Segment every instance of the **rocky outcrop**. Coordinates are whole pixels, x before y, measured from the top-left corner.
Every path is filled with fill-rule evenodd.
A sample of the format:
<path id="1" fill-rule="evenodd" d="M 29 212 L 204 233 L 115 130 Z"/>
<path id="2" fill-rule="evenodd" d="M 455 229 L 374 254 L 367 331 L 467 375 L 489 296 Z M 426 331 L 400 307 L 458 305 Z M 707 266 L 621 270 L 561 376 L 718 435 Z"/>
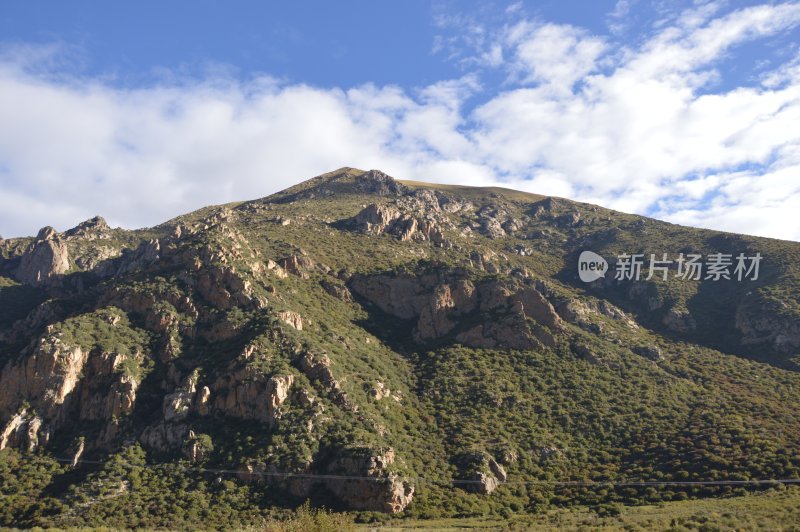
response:
<path id="1" fill-rule="evenodd" d="M 86 349 L 63 342 L 59 336 L 44 336 L 36 345 L 32 353 L 5 366 L 0 374 L 0 421 L 11 419 L 20 408 L 35 412 L 37 421 L 26 423 L 27 430 L 33 431 L 27 441 L 47 441 L 51 436 L 67 425 L 77 422 L 96 422 L 109 424 L 131 413 L 134 407 L 139 383 L 136 378 L 122 370 L 123 363 L 130 358 L 139 358 L 141 354 L 127 355 Z M 106 426 L 101 432 L 105 435 L 89 444 L 102 447 L 111 442 L 113 429 Z"/>
<path id="2" fill-rule="evenodd" d="M 203 386 L 196 395 L 195 400 L 194 407 L 199 415 L 208 415 L 209 413 L 211 394 L 210 388 L 207 386 Z"/>
<path id="3" fill-rule="evenodd" d="M 477 228 L 483 235 L 491 239 L 497 239 L 507 236 L 507 231 L 512 232 L 519 229 L 519 223 L 511 217 L 510 213 L 505 208 L 491 205 L 486 205 L 477 212 L 478 216 L 479 224 Z"/>
<path id="4" fill-rule="evenodd" d="M 537 290 L 532 287 L 528 286 L 520 289 L 511 297 L 514 304 L 519 306 L 519 311 L 528 317 L 554 330 L 561 328 L 561 320 L 551 303 Z"/>
<path id="5" fill-rule="evenodd" d="M 413 501 L 414 486 L 391 468 L 396 458 L 393 448 L 383 448 L 375 450 L 367 447 L 340 449 L 333 459 L 325 465 L 316 464 L 310 461 L 298 464 L 290 472 L 274 464 L 249 462 L 240 466 L 237 473 L 237 479 L 244 482 L 265 484 L 282 489 L 296 497 L 307 497 L 315 486 L 326 489 L 350 509 L 394 513 L 402 512 Z M 196 447 L 190 444 L 185 449 L 185 453 L 190 453 Z M 192 442 L 191 431 L 187 443 Z"/>
<path id="6" fill-rule="evenodd" d="M 320 283 L 323 289 L 330 295 L 335 298 L 345 302 L 352 302 L 353 300 L 352 294 L 346 286 L 327 280 L 322 280 Z"/>
<path id="7" fill-rule="evenodd" d="M 113 373 L 106 378 L 100 378 L 100 375 L 95 374 L 88 381 L 81 391 L 80 412 L 79 417 L 83 420 L 106 420 L 132 413 L 135 403 L 138 383 L 134 377 L 123 373 Z"/>
<path id="8" fill-rule="evenodd" d="M 686 333 L 696 330 L 697 325 L 695 319 L 688 310 L 681 310 L 674 307 L 668 310 L 664 315 L 662 322 L 670 331 L 681 333 Z"/>
<path id="9" fill-rule="evenodd" d="M 427 292 L 434 287 L 437 279 L 435 276 L 427 275 L 415 277 L 393 277 L 381 275 L 377 276 L 354 276 L 351 281 L 350 286 L 354 292 L 379 307 L 383 312 L 402 319 L 411 319 L 418 316 L 428 299 Z"/>
<path id="10" fill-rule="evenodd" d="M 105 273 L 108 275 L 116 274 L 121 275 L 139 270 L 144 269 L 159 261 L 161 257 L 161 243 L 158 239 L 154 239 L 147 242 L 143 242 L 134 250 L 123 253 L 119 260 L 116 272 L 109 270 Z"/>
<path id="11" fill-rule="evenodd" d="M 202 268 L 197 277 L 195 287 L 199 294 L 217 309 L 228 310 L 236 306 L 251 308 L 261 306 L 254 296 L 251 282 L 239 274 L 233 266 L 217 265 Z"/>
<path id="12" fill-rule="evenodd" d="M 68 238 L 82 238 L 87 240 L 106 239 L 110 238 L 112 232 L 105 219 L 99 216 L 97 216 L 81 223 L 72 229 L 65 231 L 64 235 Z"/>
<path id="13" fill-rule="evenodd" d="M 402 213 L 399 209 L 391 206 L 378 204 L 369 204 L 353 218 L 342 223 L 362 232 L 376 235 L 383 234 L 390 234 L 402 241 L 426 241 L 441 247 L 449 247 L 453 246 L 445 237 L 441 227 L 434 216 L 425 213 L 415 214 Z"/>
<path id="14" fill-rule="evenodd" d="M 477 306 L 477 292 L 472 282 L 468 280 L 459 280 L 449 284 L 441 284 L 436 287 L 432 295 L 420 311 L 417 329 L 418 337 L 422 340 L 426 340 L 441 337 L 452 331 L 455 326 L 454 318 L 472 312 Z"/>
<path id="15" fill-rule="evenodd" d="M 268 376 L 251 367 L 245 367 L 233 373 L 218 378 L 208 393 L 202 391 L 202 395 L 213 397 L 213 402 L 207 398 L 203 400 L 206 404 L 211 402 L 213 411 L 229 416 L 244 419 L 250 419 L 273 425 L 281 416 L 280 408 L 288 399 L 295 377 L 291 375 L 276 375 Z"/>
<path id="16" fill-rule="evenodd" d="M 371 204 L 358 213 L 354 219 L 355 227 L 364 232 L 375 234 L 380 234 L 386 231 L 391 224 L 400 217 L 400 212 L 396 209 L 385 205 Z"/>
<path id="17" fill-rule="evenodd" d="M 656 346 L 637 346 L 632 348 L 633 352 L 648 359 L 652 361 L 660 361 L 664 359 L 662 352 L 660 348 Z"/>
<path id="18" fill-rule="evenodd" d="M 369 391 L 370 396 L 374 398 L 377 402 L 391 395 L 391 391 L 384 383 L 379 381 L 375 383 L 375 385 L 370 388 Z"/>
<path id="19" fill-rule="evenodd" d="M 431 218 L 424 218 L 418 221 L 416 233 L 412 233 L 409 238 L 414 238 L 415 236 L 420 240 L 430 242 L 437 246 L 451 248 L 453 243 L 446 239 L 438 222 Z"/>
<path id="20" fill-rule="evenodd" d="M 414 338 L 420 343 L 453 335 L 456 341 L 471 347 L 528 349 L 555 345 L 555 334 L 563 328 L 562 321 L 549 301 L 532 286 L 505 285 L 496 281 L 485 281 L 476 286 L 470 280 L 433 275 L 423 275 L 416 277 L 375 276 L 354 276 L 350 286 L 358 294 L 377 306 L 384 312 L 399 318 L 416 320 Z M 465 317 L 477 313 L 478 320 Z M 465 328 L 462 323 L 476 323 Z"/>
<path id="21" fill-rule="evenodd" d="M 17 279 L 24 283 L 35 285 L 41 285 L 50 284 L 57 281 L 60 276 L 68 272 L 70 267 L 69 252 L 66 244 L 52 227 L 45 227 L 40 231 L 35 240 L 22 255 L 16 274 Z"/>
<path id="22" fill-rule="evenodd" d="M 65 344 L 58 337 L 46 336 L 38 342 L 32 354 L 20 360 L 7 363 L 0 375 L 0 419 L 5 418 L 18 410 L 25 401 L 50 425 L 59 425 L 67 421 L 69 410 L 77 404 L 76 389 L 80 381 L 84 367 L 88 358 L 88 353 L 80 347 Z"/>
<path id="23" fill-rule="evenodd" d="M 603 363 L 603 359 L 593 348 L 582 342 L 576 342 L 571 345 L 571 349 L 577 356 L 593 365 L 599 365 Z"/>
<path id="24" fill-rule="evenodd" d="M 408 191 L 408 187 L 396 181 L 390 176 L 378 170 L 369 170 L 369 171 L 355 177 L 355 184 L 358 191 L 369 194 L 376 194 L 381 196 L 394 195 L 402 195 Z"/>
<path id="25" fill-rule="evenodd" d="M 74 444 L 69 451 L 69 454 L 72 456 L 70 462 L 70 467 L 74 468 L 77 467 L 80 462 L 82 456 L 85 449 L 85 437 L 80 437 Z"/>
<path id="26" fill-rule="evenodd" d="M 43 423 L 41 418 L 34 414 L 29 413 L 27 409 L 23 409 L 11 417 L 5 424 L 0 432 L 0 450 L 10 447 L 23 449 L 29 452 L 35 451 L 41 443 L 45 443 L 49 437 L 49 433 L 40 436 L 39 431 Z"/>
<path id="27" fill-rule="evenodd" d="M 147 448 L 156 450 L 160 452 L 165 452 L 179 449 L 183 446 L 189 429 L 185 424 L 179 423 L 171 423 L 161 420 L 145 428 L 138 440 Z"/>
<path id="28" fill-rule="evenodd" d="M 65 316 L 64 308 L 55 300 L 47 300 L 36 307 L 23 319 L 16 322 L 5 334 L 5 340 L 11 342 L 15 342 L 21 339 L 32 336 L 38 330 L 43 329 L 46 325 L 57 322 Z M 3 334 L 0 332 L 0 339 L 3 339 Z"/>
<path id="29" fill-rule="evenodd" d="M 492 239 L 502 238 L 502 237 L 506 236 L 506 232 L 503 228 L 501 224 L 497 219 L 493 218 L 485 218 L 481 220 L 480 230 L 483 234 Z"/>
<path id="30" fill-rule="evenodd" d="M 283 322 L 297 330 L 303 331 L 304 322 L 302 317 L 297 312 L 289 311 L 283 311 L 277 313 L 278 318 Z"/>
<path id="31" fill-rule="evenodd" d="M 467 472 L 466 477 L 461 480 L 457 480 L 455 484 L 461 486 L 467 491 L 487 495 L 491 494 L 502 483 L 507 482 L 507 474 L 504 468 L 493 457 L 481 452 L 471 453 L 457 457 L 460 467 Z"/>
<path id="32" fill-rule="evenodd" d="M 90 271 L 100 277 L 106 277 L 110 275 L 115 271 L 116 259 L 121 256 L 122 249 L 114 245 L 109 245 L 103 246 L 99 245 L 91 248 L 86 252 L 74 257 L 74 265 L 84 271 Z"/>
<path id="33" fill-rule="evenodd" d="M 323 387 L 330 392 L 340 392 L 340 387 L 339 383 L 335 378 L 331 369 L 331 362 L 329 357 L 325 354 L 315 354 L 310 352 L 306 352 L 301 355 L 299 362 L 300 369 L 310 380 L 319 382 Z"/>
<path id="34" fill-rule="evenodd" d="M 495 262 L 496 254 L 490 251 L 483 253 L 476 251 L 470 253 L 469 259 L 471 266 L 480 270 L 483 271 L 494 274 L 500 271 Z"/>
<path id="35" fill-rule="evenodd" d="M 591 332 L 598 334 L 602 332 L 602 326 L 599 322 L 599 318 L 603 317 L 610 318 L 623 324 L 633 330 L 640 328 L 633 318 L 622 310 L 604 299 L 597 300 L 589 299 L 572 299 L 560 302 L 557 306 L 557 311 L 567 322 L 571 323 Z"/>
<path id="36" fill-rule="evenodd" d="M 381 449 L 376 452 L 367 448 L 342 450 L 339 455 L 327 466 L 327 474 L 335 476 L 325 480 L 326 487 L 351 509 L 397 513 L 402 511 L 412 502 L 415 490 L 413 485 L 396 473 L 389 471 L 396 457 L 392 448 Z"/>
<path id="37" fill-rule="evenodd" d="M 757 305 L 750 302 L 745 302 L 738 307 L 735 317 L 735 326 L 742 336 L 742 344 L 750 345 L 766 344 L 776 351 L 782 353 L 792 353 L 800 349 L 800 322 L 792 315 L 785 316 L 778 312 L 765 312 Z"/>
<path id="38" fill-rule="evenodd" d="M 194 390 L 179 390 L 169 394 L 163 398 L 162 405 L 163 419 L 168 422 L 177 422 L 183 420 L 189 415 L 190 409 L 194 402 L 194 398 L 195 394 Z"/>
<path id="39" fill-rule="evenodd" d="M 208 452 L 214 449 L 209 436 L 204 434 L 196 434 L 193 430 L 189 430 L 183 446 L 183 452 L 185 456 L 195 463 L 203 461 L 206 457 Z"/>

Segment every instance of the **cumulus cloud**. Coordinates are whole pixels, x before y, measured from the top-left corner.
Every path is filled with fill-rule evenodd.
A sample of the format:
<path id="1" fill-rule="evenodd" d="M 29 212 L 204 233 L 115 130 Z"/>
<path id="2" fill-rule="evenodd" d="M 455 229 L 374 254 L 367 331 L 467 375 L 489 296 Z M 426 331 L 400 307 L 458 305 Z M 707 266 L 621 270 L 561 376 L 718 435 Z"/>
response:
<path id="1" fill-rule="evenodd" d="M 99 80 L 74 78 L 55 80 L 26 72 L 20 57 L 0 64 L 0 177 L 0 226 L 6 237 L 31 233 L 47 222 L 63 229 L 95 214 L 103 214 L 112 223 L 128 227 L 150 226 L 194 208 L 266 195 L 317 174 L 345 165 L 384 169 L 411 177 L 432 161 L 467 151 L 463 137 L 456 130 L 460 120 L 458 102 L 475 82 L 468 79 L 437 84 L 421 92 L 418 103 L 396 87 L 363 86 L 345 90 L 281 84 L 265 77 L 239 83 L 230 79 L 210 79 L 124 90 Z"/>
<path id="2" fill-rule="evenodd" d="M 605 44 L 602 39 L 588 35 L 581 29 L 568 25 L 546 24 L 532 24 L 528 22 L 521 22 L 509 28 L 505 44 L 514 51 L 510 67 L 515 80 L 525 84 L 536 83 L 559 92 L 570 92 L 574 84 L 596 69 L 598 57 L 605 51 Z"/>
<path id="3" fill-rule="evenodd" d="M 319 87 L 287 83 L 265 76 L 242 80 L 222 72 L 199 79 L 176 78 L 136 88 L 124 88 L 110 80 L 65 73 L 57 48 L 9 48 L 0 58 L 0 229 L 4 237 L 31 234 L 46 223 L 64 229 L 98 213 L 125 227 L 149 226 L 200 206 L 264 196 L 304 179 L 341 166 L 380 168 L 400 178 L 479 185 L 498 185 L 573 198 L 692 225 L 800 240 L 800 228 L 783 220 L 800 209 L 800 80 L 797 57 L 788 57 L 749 86 L 721 88 L 719 62 L 736 54 L 737 45 L 787 32 L 800 23 L 800 3 L 762 5 L 723 13 L 721 5 L 707 2 L 660 25 L 637 46 L 591 33 L 584 29 L 525 17 L 521 5 L 505 11 L 514 21 L 488 27 L 466 16 L 440 16 L 440 26 L 467 25 L 466 41 L 442 35 L 436 42 L 442 52 L 465 67 L 464 77 L 414 89 L 393 86 Z M 483 81 L 488 71 L 500 71 L 504 80 L 498 88 Z M 621 1 L 615 20 L 632 4 Z"/>
<path id="4" fill-rule="evenodd" d="M 799 175 L 800 167 L 786 157 L 800 145 L 800 131 L 792 125 L 800 112 L 796 60 L 780 67 L 759 85 L 714 91 L 713 83 L 720 75 L 714 68 L 735 46 L 793 28 L 800 22 L 800 4 L 756 6 L 715 17 L 718 5 L 708 4 L 684 13 L 672 24 L 660 29 L 635 50 L 624 46 L 611 51 L 606 42 L 579 30 L 546 24 L 524 29 L 520 38 L 497 37 L 511 47 L 506 53 L 519 58 L 523 50 L 536 50 L 529 61 L 505 65 L 513 76 L 522 71 L 521 86 L 500 93 L 474 110 L 475 127 L 471 134 L 482 161 L 491 162 L 500 175 L 518 179 L 528 175 L 548 193 L 565 190 L 575 197 L 634 212 L 651 213 L 670 221 L 800 240 L 800 230 L 768 216 L 754 224 L 758 212 L 790 213 L 799 199 L 797 187 L 775 175 Z M 759 169 L 742 174 L 735 170 L 748 165 Z M 718 196 L 708 209 L 708 195 Z M 569 187 L 557 186 L 562 179 Z M 743 193 L 749 186 L 754 193 Z"/>

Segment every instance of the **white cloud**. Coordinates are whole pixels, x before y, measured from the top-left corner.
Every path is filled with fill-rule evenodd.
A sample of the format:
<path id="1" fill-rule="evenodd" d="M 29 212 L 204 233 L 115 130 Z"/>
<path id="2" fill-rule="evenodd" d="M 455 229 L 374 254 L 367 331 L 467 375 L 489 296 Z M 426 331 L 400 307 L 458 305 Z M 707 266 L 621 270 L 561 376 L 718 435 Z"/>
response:
<path id="1" fill-rule="evenodd" d="M 410 178 L 427 169 L 443 169 L 443 162 L 470 153 L 470 143 L 457 131 L 462 119 L 459 104 L 479 87 L 473 77 L 437 83 L 421 90 L 415 99 L 396 87 L 361 86 L 345 90 L 281 84 L 267 77 L 239 83 L 225 78 L 158 85 L 136 89 L 122 89 L 98 80 L 74 78 L 54 80 L 26 72 L 24 57 L 0 63 L 0 168 L 0 227 L 5 237 L 36 233 L 38 227 L 49 223 L 63 230 L 97 213 L 106 216 L 110 223 L 130 227 L 153 225 L 194 208 L 267 195 L 317 174 L 345 165 L 382 169 Z M 469 175 L 486 175 L 486 171 L 468 163 L 463 166 L 448 164 L 447 178 L 460 179 L 452 168 L 469 169 Z"/>
<path id="2" fill-rule="evenodd" d="M 479 185 L 498 185 L 569 197 L 694 225 L 800 240 L 800 227 L 784 222 L 800 208 L 800 128 L 800 84 L 796 58 L 787 57 L 762 76 L 760 85 L 720 90 L 718 64 L 744 42 L 779 34 L 800 24 L 800 3 L 750 7 L 723 14 L 721 4 L 706 3 L 669 20 L 638 47 L 591 35 L 580 28 L 525 19 L 520 6 L 510 12 L 518 21 L 490 29 L 467 17 L 440 16 L 441 25 L 467 24 L 472 55 L 445 36 L 439 41 L 444 51 L 471 70 L 461 79 L 440 81 L 415 90 L 369 84 L 347 88 L 324 88 L 284 83 L 266 76 L 242 82 L 221 73 L 199 80 L 181 78 L 128 90 L 106 80 L 62 75 L 52 50 L 18 47 L 0 55 L 0 230 L 5 236 L 32 234 L 45 223 L 64 229 L 98 213 L 125 227 L 152 225 L 200 206 L 264 196 L 306 178 L 342 166 L 380 168 L 400 178 Z M 501 92 L 490 92 L 480 77 L 486 68 L 500 68 L 507 79 Z"/>
<path id="3" fill-rule="evenodd" d="M 551 91 L 544 79 L 537 86 L 510 89 L 491 99 L 475 111 L 476 127 L 471 134 L 483 162 L 491 162 L 501 175 L 518 177 L 535 174 L 543 167 L 566 177 L 579 199 L 599 202 L 615 208 L 643 213 L 660 204 L 657 214 L 666 219 L 693 221 L 706 227 L 729 228 L 758 234 L 800 239 L 800 228 L 788 227 L 779 220 L 762 220 L 759 224 L 731 222 L 726 216 L 737 217 L 729 200 L 716 210 L 697 209 L 698 216 L 688 217 L 684 203 L 700 202 L 706 194 L 726 195 L 726 182 L 732 178 L 728 171 L 743 165 L 762 165 L 764 172 L 750 176 L 745 185 L 755 190 L 776 190 L 789 206 L 793 200 L 782 183 L 772 178 L 770 172 L 784 160 L 786 148 L 800 143 L 800 130 L 793 126 L 800 118 L 800 85 L 789 68 L 781 68 L 782 83 L 712 92 L 707 83 L 719 75 L 712 67 L 737 44 L 784 30 L 800 23 L 800 5 L 789 4 L 748 8 L 711 19 L 718 6 L 708 6 L 679 18 L 677 23 L 663 28 L 642 46 L 605 58 L 614 62 L 602 65 L 602 72 L 586 75 L 597 63 L 597 56 L 586 62 L 561 61 L 561 66 L 578 77 L 551 75 L 549 79 L 563 79 L 562 87 L 576 79 L 583 83 L 576 91 Z M 770 200 L 765 193 L 744 193 L 734 206 L 742 213 L 746 205 L 754 210 L 774 207 L 779 200 Z M 701 184 L 683 185 L 695 176 L 717 170 L 716 178 L 702 181 L 703 194 L 696 196 Z M 520 46 L 535 46 L 538 40 L 530 31 L 518 31 Z M 508 66 L 514 73 L 519 65 Z"/>
<path id="4" fill-rule="evenodd" d="M 567 25 L 547 24 L 538 25 L 525 22 L 520 22 L 509 29 L 505 45 L 514 50 L 513 59 L 510 65 L 514 79 L 526 84 L 535 83 L 543 85 L 560 92 L 569 92 L 576 82 L 595 70 L 598 58 L 605 51 L 605 44 L 601 38 L 588 36 L 582 29 Z"/>

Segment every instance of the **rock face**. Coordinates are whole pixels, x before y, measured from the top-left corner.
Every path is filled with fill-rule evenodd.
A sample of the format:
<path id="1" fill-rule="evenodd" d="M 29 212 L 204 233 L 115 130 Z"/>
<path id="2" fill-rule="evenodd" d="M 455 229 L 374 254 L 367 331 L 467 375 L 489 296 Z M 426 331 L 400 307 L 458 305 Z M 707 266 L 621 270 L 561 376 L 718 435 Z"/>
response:
<path id="1" fill-rule="evenodd" d="M 297 330 L 303 330 L 303 319 L 298 313 L 290 311 L 285 311 L 277 313 L 280 320 Z"/>
<path id="2" fill-rule="evenodd" d="M 401 319 L 416 320 L 414 336 L 419 343 L 441 338 L 452 334 L 457 342 L 467 346 L 489 348 L 499 347 L 521 349 L 555 345 L 555 336 L 562 328 L 562 321 L 549 301 L 532 286 L 506 285 L 489 280 L 476 286 L 470 280 L 426 275 L 415 277 L 397 277 L 378 275 L 369 277 L 356 276 L 351 281 L 351 289 L 385 312 Z M 483 317 L 477 324 L 465 327 L 460 324 L 475 322 L 462 318 L 474 314 Z"/>
<path id="3" fill-rule="evenodd" d="M 402 511 L 412 502 L 415 488 L 396 473 L 388 472 L 395 459 L 394 452 L 391 448 L 381 449 L 377 453 L 365 448 L 351 450 L 336 458 L 327 469 L 328 474 L 343 477 L 327 479 L 326 484 L 329 490 L 350 507 L 355 509 L 397 513 Z M 368 477 L 363 479 L 345 477 Z"/>
<path id="4" fill-rule="evenodd" d="M 146 428 L 139 437 L 139 441 L 147 448 L 163 452 L 173 451 L 181 448 L 185 442 L 189 429 L 185 424 L 179 423 L 169 423 L 165 421 L 161 421 Z"/>
<path id="5" fill-rule="evenodd" d="M 89 240 L 102 239 L 107 239 L 111 237 L 111 229 L 104 218 L 97 216 L 79 224 L 78 226 L 65 232 L 64 234 L 66 238 L 77 237 Z"/>
<path id="6" fill-rule="evenodd" d="M 24 283 L 35 285 L 40 285 L 52 283 L 61 275 L 65 274 L 70 269 L 69 253 L 65 242 L 63 242 L 52 227 L 44 227 L 39 233 L 36 239 L 22 255 L 16 275 L 17 279 Z"/>
<path id="7" fill-rule="evenodd" d="M 299 362 L 300 369 L 311 381 L 318 382 L 329 394 L 332 399 L 341 401 L 342 397 L 341 386 L 331 370 L 331 362 L 329 357 L 325 354 L 318 354 L 306 352 L 301 355 Z"/>
<path id="8" fill-rule="evenodd" d="M 656 346 L 640 346 L 632 348 L 633 352 L 653 361 L 659 361 L 664 359 L 662 354 L 661 349 Z"/>
<path id="9" fill-rule="evenodd" d="M 23 409 L 11 417 L 2 429 L 0 433 L 0 451 L 8 447 L 15 447 L 23 449 L 29 452 L 33 451 L 40 445 L 40 439 L 39 430 L 42 424 L 42 420 L 37 416 L 28 413 L 27 409 Z M 48 435 L 43 435 L 44 443 L 47 441 Z"/>
<path id="10" fill-rule="evenodd" d="M 356 186 L 359 191 L 371 194 L 376 194 L 381 196 L 392 195 L 398 195 L 402 194 L 408 190 L 406 186 L 396 181 L 388 175 L 378 170 L 371 170 L 356 177 Z"/>
<path id="11" fill-rule="evenodd" d="M 49 424 L 58 425 L 67 421 L 70 407 L 77 403 L 75 392 L 88 357 L 88 353 L 80 347 L 66 345 L 56 337 L 45 337 L 40 341 L 31 355 L 17 362 L 10 362 L 4 367 L 0 376 L 0 415 L 4 418 L 19 408 L 23 402 L 28 402 Z"/>
<path id="12" fill-rule="evenodd" d="M 467 491 L 478 493 L 485 495 L 489 495 L 503 483 L 507 481 L 507 474 L 504 468 L 492 457 L 484 453 L 471 453 L 460 458 L 461 466 L 472 472 L 466 479 L 456 482 L 456 484 L 462 487 Z"/>
<path id="13" fill-rule="evenodd" d="M 351 293 L 349 289 L 345 286 L 339 284 L 328 280 L 322 280 L 320 283 L 324 290 L 330 295 L 335 298 L 345 302 L 352 302 L 353 298 Z"/>
<path id="14" fill-rule="evenodd" d="M 354 219 L 356 226 L 362 231 L 376 234 L 380 234 L 386 231 L 390 224 L 399 218 L 400 214 L 398 210 L 385 205 L 371 204 L 362 210 Z"/>
<path id="15" fill-rule="evenodd" d="M 38 342 L 30 355 L 14 362 L 7 363 L 0 373 L 0 420 L 13 418 L 15 412 L 28 409 L 32 414 L 19 418 L 23 420 L 35 416 L 36 422 L 26 421 L 27 430 L 32 431 L 27 441 L 46 441 L 62 428 L 76 421 L 109 422 L 133 412 L 138 386 L 136 379 L 119 370 L 127 357 L 119 354 L 87 350 L 77 346 L 66 344 L 57 337 L 45 336 Z M 102 448 L 106 442 L 100 442 L 92 442 Z M 23 441 L 17 438 L 16 443 Z"/>
<path id="16" fill-rule="evenodd" d="M 696 322 L 693 316 L 689 312 L 688 310 L 678 310 L 674 308 L 670 308 L 664 315 L 662 322 L 669 330 L 681 333 L 687 333 L 696 329 Z"/>
<path id="17" fill-rule="evenodd" d="M 218 378 L 212 387 L 213 391 L 202 393 L 206 396 L 213 396 L 213 411 L 229 416 L 242 419 L 250 419 L 273 425 L 281 415 L 280 408 L 289 396 L 290 390 L 294 382 L 294 375 L 277 375 L 269 376 L 250 368 L 243 368 L 231 374 Z M 199 404 L 207 403 L 209 399 L 202 399 Z"/>
<path id="18" fill-rule="evenodd" d="M 350 226 L 359 231 L 371 234 L 390 234 L 402 241 L 426 241 L 442 247 L 449 247 L 453 246 L 445 237 L 441 227 L 433 216 L 425 215 L 404 214 L 398 209 L 389 205 L 377 204 L 370 204 L 361 211 L 353 218 L 349 220 L 345 220 L 345 224 Z"/>
<path id="19" fill-rule="evenodd" d="M 102 372 L 92 373 L 92 378 L 86 382 L 81 391 L 81 401 L 80 418 L 88 420 L 107 420 L 131 413 L 135 404 L 138 384 L 134 377 L 124 374 L 115 374 L 108 371 L 101 379 Z"/>
<path id="20" fill-rule="evenodd" d="M 599 317 L 607 317 L 622 323 L 632 330 L 640 328 L 633 318 L 619 308 L 605 300 L 582 300 L 574 299 L 559 303 L 557 310 L 562 317 L 567 321 L 592 332 L 598 333 L 602 332 L 602 327 L 598 325 L 597 321 Z"/>
<path id="21" fill-rule="evenodd" d="M 735 320 L 735 326 L 742 335 L 742 344 L 751 345 L 765 344 L 782 353 L 793 353 L 800 348 L 800 322 L 790 317 L 783 317 L 776 313 L 764 313 L 757 304 L 741 304 L 736 311 Z"/>
<path id="22" fill-rule="evenodd" d="M 184 455 L 193 462 L 197 463 L 202 461 L 206 458 L 206 454 L 210 449 L 211 445 L 206 444 L 204 440 L 208 441 L 210 444 L 210 437 L 203 435 L 197 435 L 193 430 L 189 430 L 184 446 Z"/>

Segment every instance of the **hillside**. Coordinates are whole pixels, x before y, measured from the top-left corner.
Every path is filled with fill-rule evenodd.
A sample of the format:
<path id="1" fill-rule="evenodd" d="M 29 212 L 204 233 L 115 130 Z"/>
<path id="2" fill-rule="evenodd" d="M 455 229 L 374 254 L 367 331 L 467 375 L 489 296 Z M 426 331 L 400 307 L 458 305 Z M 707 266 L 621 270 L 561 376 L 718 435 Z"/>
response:
<path id="1" fill-rule="evenodd" d="M 684 227 L 563 199 L 498 188 L 475 188 L 396 180 L 381 172 L 342 168 L 262 199 L 202 209 L 146 230 L 111 229 L 99 216 L 63 233 L 47 226 L 35 237 L 0 241 L 0 526 L 227 526 L 282 513 L 305 502 L 356 512 L 360 520 L 382 519 L 381 514 L 420 518 L 526 514 L 560 506 L 634 504 L 745 494 L 765 488 L 747 480 L 800 479 L 800 244 Z M 622 254 L 664 257 L 674 262 L 639 279 L 614 279 Z M 606 276 L 587 283 L 579 279 L 579 256 L 588 249 L 609 261 Z M 699 255 L 705 267 L 699 279 L 678 278 L 678 256 Z M 729 259 L 728 278 L 707 278 L 714 255 Z M 735 271 L 738 255 L 761 258 L 758 271 Z"/>

